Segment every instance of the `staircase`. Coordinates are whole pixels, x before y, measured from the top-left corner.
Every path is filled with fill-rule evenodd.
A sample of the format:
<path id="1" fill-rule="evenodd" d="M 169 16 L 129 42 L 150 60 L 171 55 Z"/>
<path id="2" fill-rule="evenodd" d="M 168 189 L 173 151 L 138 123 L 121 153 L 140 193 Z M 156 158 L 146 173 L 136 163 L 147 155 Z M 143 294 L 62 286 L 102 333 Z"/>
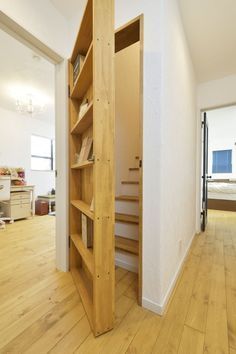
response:
<path id="1" fill-rule="evenodd" d="M 137 271 L 137 257 L 139 253 L 139 244 L 138 240 L 139 230 L 139 167 L 129 167 L 129 176 L 128 180 L 121 181 L 121 187 L 122 195 L 118 195 L 115 199 L 115 208 L 116 212 L 115 217 L 115 246 L 117 251 L 117 255 L 116 259 L 118 265 L 122 266 L 121 262 L 126 263 L 122 265 L 129 270 Z M 138 162 L 139 158 L 137 157 L 135 160 L 134 166 Z M 124 260 L 119 261 L 120 257 Z"/>

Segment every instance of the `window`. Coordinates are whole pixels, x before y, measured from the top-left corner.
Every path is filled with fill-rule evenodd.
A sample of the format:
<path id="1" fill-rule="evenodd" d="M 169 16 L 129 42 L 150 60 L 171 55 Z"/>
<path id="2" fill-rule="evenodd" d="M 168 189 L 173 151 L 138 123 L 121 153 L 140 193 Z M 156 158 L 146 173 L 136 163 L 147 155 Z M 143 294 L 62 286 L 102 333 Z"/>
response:
<path id="1" fill-rule="evenodd" d="M 232 173 L 232 150 L 221 150 L 219 151 L 213 151 L 213 163 L 212 172 L 215 173 Z"/>
<path id="2" fill-rule="evenodd" d="M 55 145 L 54 141 L 48 138 L 32 135 L 31 138 L 31 169 L 33 170 L 46 171 L 50 171 L 54 169 L 54 145 Z"/>

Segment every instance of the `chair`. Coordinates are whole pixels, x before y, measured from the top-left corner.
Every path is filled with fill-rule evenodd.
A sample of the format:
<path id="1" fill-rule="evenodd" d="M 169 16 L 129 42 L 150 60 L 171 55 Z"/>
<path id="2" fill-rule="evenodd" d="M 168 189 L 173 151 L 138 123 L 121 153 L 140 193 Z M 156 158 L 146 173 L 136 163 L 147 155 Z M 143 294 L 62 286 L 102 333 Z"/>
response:
<path id="1" fill-rule="evenodd" d="M 0 176 L 0 205 L 10 200 L 10 190 L 11 182 L 10 177 L 6 176 Z M 5 221 L 9 221 L 12 222 L 12 220 L 11 218 L 2 216 L 3 213 L 0 213 L 0 229 L 5 228 Z"/>

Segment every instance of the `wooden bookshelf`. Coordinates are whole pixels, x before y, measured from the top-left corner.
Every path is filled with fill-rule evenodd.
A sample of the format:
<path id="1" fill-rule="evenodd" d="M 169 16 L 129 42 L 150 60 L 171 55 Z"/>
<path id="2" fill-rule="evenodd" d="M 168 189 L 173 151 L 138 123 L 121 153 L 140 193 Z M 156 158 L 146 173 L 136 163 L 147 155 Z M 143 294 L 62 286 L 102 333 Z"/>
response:
<path id="1" fill-rule="evenodd" d="M 92 329 L 95 337 L 112 329 L 114 322 L 114 255 L 115 251 L 114 228 L 115 215 L 114 210 L 114 85 L 114 5 L 113 0 L 88 0 L 74 48 L 69 64 L 69 132 L 69 204 L 70 264 L 70 268 L 74 281 L 79 292 Z M 86 248 L 81 236 L 82 230 L 82 213 L 93 221 L 93 248 Z M 86 137 L 93 139 L 93 161 L 83 161 L 79 163 L 74 163 L 76 154 L 79 154 L 83 142 Z M 79 54 L 85 57 L 83 64 L 74 83 L 74 65 Z M 80 114 L 80 105 L 85 102 L 89 102 L 86 111 Z M 89 210 L 93 199 L 94 201 L 94 211 Z"/>
<path id="2" fill-rule="evenodd" d="M 86 111 L 82 116 L 81 118 L 77 120 L 73 127 L 72 126 L 71 134 L 81 134 L 88 129 L 91 125 L 93 121 L 93 102 L 90 102 L 90 103 Z"/>
<path id="3" fill-rule="evenodd" d="M 75 207 L 77 209 L 82 213 L 89 217 L 92 221 L 94 218 L 94 214 L 90 209 L 90 205 L 89 205 L 83 201 L 81 200 L 72 200 L 71 203 L 71 205 Z"/>

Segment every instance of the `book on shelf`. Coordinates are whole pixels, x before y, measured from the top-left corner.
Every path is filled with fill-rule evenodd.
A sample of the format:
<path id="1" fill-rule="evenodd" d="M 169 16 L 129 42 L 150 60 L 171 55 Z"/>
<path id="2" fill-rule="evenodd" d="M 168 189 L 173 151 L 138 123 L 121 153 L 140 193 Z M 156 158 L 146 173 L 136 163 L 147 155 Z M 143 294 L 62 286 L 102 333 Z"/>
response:
<path id="1" fill-rule="evenodd" d="M 82 240 L 86 248 L 90 248 L 93 247 L 93 224 L 92 220 L 87 217 L 86 215 L 82 214 L 81 218 L 82 224 Z"/>
<path id="2" fill-rule="evenodd" d="M 73 82 L 74 84 L 80 72 L 84 62 L 85 56 L 84 56 L 80 54 L 77 55 L 79 56 L 77 56 L 73 65 Z"/>
<path id="3" fill-rule="evenodd" d="M 83 139 L 81 149 L 79 155 L 78 161 L 76 162 L 80 163 L 84 161 L 88 160 L 89 156 L 90 157 L 93 144 L 93 138 L 88 136 Z"/>
<path id="4" fill-rule="evenodd" d="M 78 116 L 78 120 L 80 120 L 83 116 L 86 111 L 87 111 L 89 104 L 89 103 L 88 99 L 86 99 L 81 103 Z"/>

